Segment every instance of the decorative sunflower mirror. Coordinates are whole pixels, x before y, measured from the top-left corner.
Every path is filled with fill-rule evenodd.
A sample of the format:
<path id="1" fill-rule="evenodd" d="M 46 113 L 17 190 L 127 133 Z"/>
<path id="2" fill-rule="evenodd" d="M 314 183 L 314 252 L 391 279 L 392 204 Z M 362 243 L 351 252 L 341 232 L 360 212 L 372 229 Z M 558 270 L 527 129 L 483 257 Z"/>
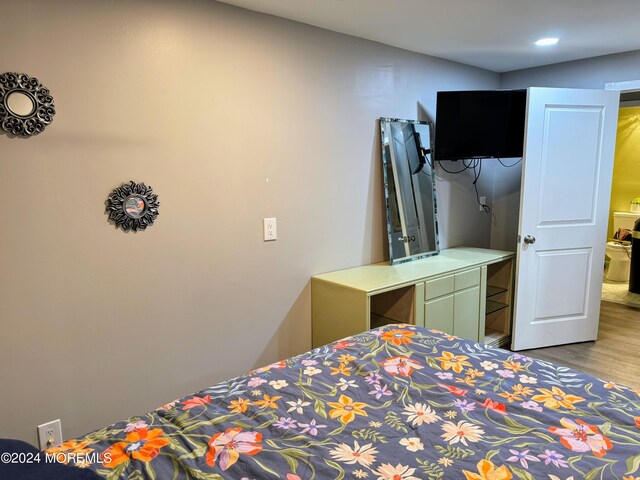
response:
<path id="1" fill-rule="evenodd" d="M 50 92 L 35 78 L 23 73 L 6 72 L 0 75 L 0 128 L 13 135 L 27 137 L 42 132 L 46 126 L 51 123 L 56 112 Z"/>
<path id="2" fill-rule="evenodd" d="M 113 221 L 117 227 L 121 228 L 125 231 L 134 230 L 132 231 L 143 230 L 152 225 L 158 215 L 158 208 L 160 204 L 158 200 L 158 196 L 154 193 L 151 187 L 144 184 L 131 181 L 113 190 L 107 200 L 107 206 L 106 210 L 109 215 L 109 219 Z"/>

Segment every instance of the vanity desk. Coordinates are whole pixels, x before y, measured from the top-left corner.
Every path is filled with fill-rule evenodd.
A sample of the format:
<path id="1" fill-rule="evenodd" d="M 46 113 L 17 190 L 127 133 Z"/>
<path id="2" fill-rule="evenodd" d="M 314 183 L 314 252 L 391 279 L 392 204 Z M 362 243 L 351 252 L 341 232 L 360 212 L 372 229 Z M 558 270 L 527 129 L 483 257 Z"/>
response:
<path id="1" fill-rule="evenodd" d="M 513 281 L 513 263 L 515 254 L 511 252 L 467 247 L 458 247 L 443 250 L 437 255 L 393 266 L 384 262 L 316 275 L 311 278 L 312 298 L 312 343 L 315 347 L 386 324 L 405 323 L 433 328 L 491 346 L 502 346 L 510 342 Z"/>

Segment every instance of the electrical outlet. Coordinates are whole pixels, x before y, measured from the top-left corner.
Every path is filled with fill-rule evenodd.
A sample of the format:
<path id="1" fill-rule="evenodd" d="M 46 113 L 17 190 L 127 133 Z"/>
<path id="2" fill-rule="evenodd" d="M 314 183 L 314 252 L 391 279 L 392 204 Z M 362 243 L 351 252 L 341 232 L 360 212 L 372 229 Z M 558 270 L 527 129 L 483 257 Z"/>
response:
<path id="1" fill-rule="evenodd" d="M 480 204 L 479 207 L 479 211 L 481 212 L 485 211 L 484 210 L 483 206 L 486 205 L 486 196 L 480 196 L 479 199 Z"/>
<path id="2" fill-rule="evenodd" d="M 276 218 L 263 218 L 263 235 L 264 241 L 276 241 L 277 237 Z"/>
<path id="3" fill-rule="evenodd" d="M 59 419 L 40 425 L 37 427 L 40 450 L 43 450 L 60 444 L 63 442 L 61 426 L 61 421 Z"/>

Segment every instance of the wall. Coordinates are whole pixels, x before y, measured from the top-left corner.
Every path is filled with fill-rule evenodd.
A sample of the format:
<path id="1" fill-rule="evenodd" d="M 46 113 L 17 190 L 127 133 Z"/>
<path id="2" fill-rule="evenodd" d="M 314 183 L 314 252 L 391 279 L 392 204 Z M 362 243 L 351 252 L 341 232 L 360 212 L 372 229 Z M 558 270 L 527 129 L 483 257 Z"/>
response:
<path id="1" fill-rule="evenodd" d="M 517 248 L 517 239 L 519 224 L 522 164 L 518 159 L 503 159 L 502 164 L 493 159 L 493 200 L 491 216 L 491 226 L 490 247 L 493 249 L 511 251 L 515 252 Z"/>
<path id="2" fill-rule="evenodd" d="M 526 88 L 530 86 L 545 87 L 588 88 L 603 89 L 606 83 L 640 79 L 640 50 L 618 54 L 596 57 L 587 59 L 504 73 L 501 76 L 501 88 Z"/>
<path id="3" fill-rule="evenodd" d="M 621 108 L 619 113 L 614 168 L 613 173 L 608 238 L 613 237 L 613 211 L 629 212 L 630 202 L 633 198 L 640 197 L 640 154 L 640 107 Z"/>
<path id="4" fill-rule="evenodd" d="M 640 79 L 640 50 L 551 65 L 505 73 L 501 75 L 501 88 L 552 87 L 565 88 L 585 88 L 604 89 L 606 83 Z M 496 168 L 494 176 L 494 213 L 491 236 L 491 248 L 506 249 L 505 238 L 511 238 L 518 231 L 518 212 L 515 206 L 519 205 L 520 183 L 521 168 L 506 169 Z M 616 157 L 614 169 L 618 170 L 618 157 Z M 609 231 L 612 228 L 610 215 Z M 616 202 L 612 196 L 612 205 Z"/>
<path id="5" fill-rule="evenodd" d="M 44 133 L 27 140 L 0 134 L 0 322 L 0 436 L 35 440 L 35 425 L 61 417 L 65 439 L 152 408 L 241 372 L 310 349 L 310 275 L 385 259 L 386 254 L 377 117 L 433 118 L 437 89 L 497 88 L 500 77 L 496 74 L 204 0 L 173 1 L 27 0 L 5 3 L 0 21 L 1 69 L 35 75 L 52 91 L 58 113 Z M 444 179 L 438 183 L 441 247 L 463 244 L 489 246 L 490 227 L 486 216 L 478 212 L 468 178 Z M 152 185 L 161 203 L 157 223 L 144 232 L 125 234 L 106 221 L 105 200 L 112 189 L 132 179 Z M 278 241 L 262 242 L 262 217 L 278 217 Z"/>

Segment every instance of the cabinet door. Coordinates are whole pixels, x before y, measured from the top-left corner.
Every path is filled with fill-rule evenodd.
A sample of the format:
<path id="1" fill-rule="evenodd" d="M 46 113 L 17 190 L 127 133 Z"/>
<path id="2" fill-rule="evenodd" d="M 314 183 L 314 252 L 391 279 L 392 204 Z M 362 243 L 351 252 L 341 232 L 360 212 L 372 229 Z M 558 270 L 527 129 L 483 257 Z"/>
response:
<path id="1" fill-rule="evenodd" d="M 450 294 L 425 302 L 425 327 L 440 330 L 450 334 L 454 334 L 454 295 Z"/>
<path id="2" fill-rule="evenodd" d="M 453 334 L 457 336 L 475 341 L 479 341 L 479 327 L 480 295 L 480 287 L 478 286 L 454 293 L 454 297 Z"/>

